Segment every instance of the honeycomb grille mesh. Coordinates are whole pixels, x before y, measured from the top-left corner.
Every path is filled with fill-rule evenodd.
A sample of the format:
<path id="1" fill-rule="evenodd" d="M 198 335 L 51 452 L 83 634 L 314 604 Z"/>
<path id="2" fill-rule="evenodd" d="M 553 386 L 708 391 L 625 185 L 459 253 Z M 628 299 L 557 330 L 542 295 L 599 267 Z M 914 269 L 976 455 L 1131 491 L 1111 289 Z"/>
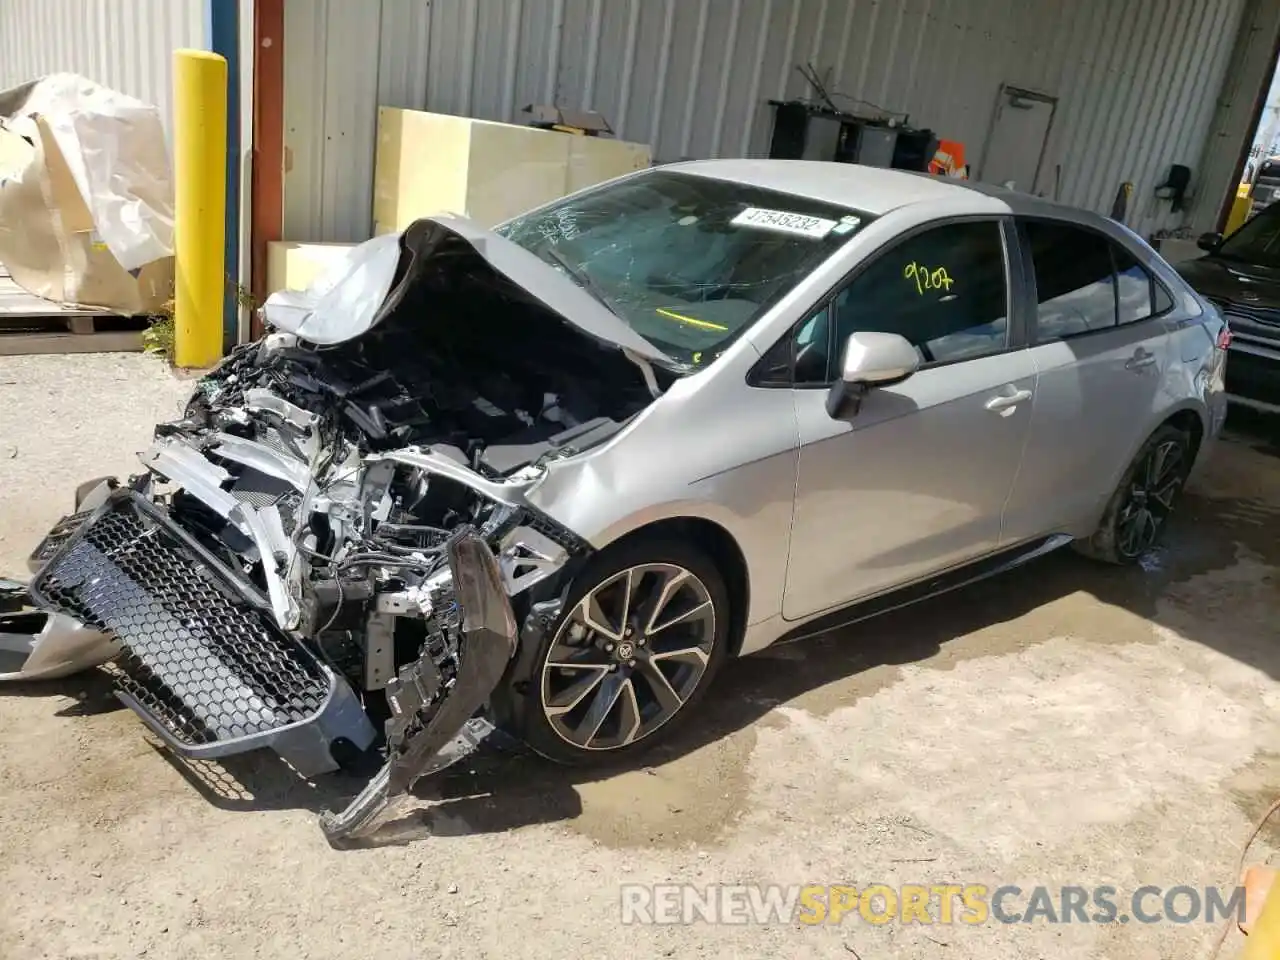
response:
<path id="1" fill-rule="evenodd" d="M 48 561 L 57 551 L 75 532 L 88 517 L 88 512 L 80 512 L 65 517 L 57 523 L 40 543 L 31 555 L 31 560 L 39 565 Z"/>
<path id="2" fill-rule="evenodd" d="M 33 582 L 33 594 L 50 606 L 116 636 L 123 647 L 116 674 L 120 686 L 182 743 L 196 745 L 248 737 L 312 718 L 325 703 L 330 681 L 309 653 L 234 595 L 199 555 L 165 527 L 143 519 L 134 504 L 123 501 L 90 523 Z"/>

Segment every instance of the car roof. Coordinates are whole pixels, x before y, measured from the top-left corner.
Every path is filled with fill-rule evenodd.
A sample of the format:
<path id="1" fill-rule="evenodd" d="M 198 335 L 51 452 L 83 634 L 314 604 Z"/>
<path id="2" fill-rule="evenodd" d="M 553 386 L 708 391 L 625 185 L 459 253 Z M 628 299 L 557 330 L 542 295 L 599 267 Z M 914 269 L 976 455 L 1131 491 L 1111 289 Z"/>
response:
<path id="1" fill-rule="evenodd" d="M 1114 232 L 1114 221 L 1084 210 L 988 184 L 909 171 L 836 162 L 768 159 L 726 159 L 689 161 L 666 164 L 660 168 L 763 188 L 856 209 L 877 216 L 908 206 L 923 204 L 946 204 L 948 215 L 979 214 L 1009 214 L 1064 219 Z"/>

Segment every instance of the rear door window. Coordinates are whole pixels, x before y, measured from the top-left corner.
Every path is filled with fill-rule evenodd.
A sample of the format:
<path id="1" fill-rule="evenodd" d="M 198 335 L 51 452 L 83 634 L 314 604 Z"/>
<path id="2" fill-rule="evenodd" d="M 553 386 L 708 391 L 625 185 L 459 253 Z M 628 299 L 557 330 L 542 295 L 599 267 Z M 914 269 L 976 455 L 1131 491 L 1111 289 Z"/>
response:
<path id="1" fill-rule="evenodd" d="M 1115 277 L 1110 242 L 1100 234 L 1068 224 L 1051 221 L 1027 220 L 1022 225 L 1030 248 L 1037 290 L 1036 338 L 1040 342 L 1058 340 L 1116 326 L 1117 317 Z"/>

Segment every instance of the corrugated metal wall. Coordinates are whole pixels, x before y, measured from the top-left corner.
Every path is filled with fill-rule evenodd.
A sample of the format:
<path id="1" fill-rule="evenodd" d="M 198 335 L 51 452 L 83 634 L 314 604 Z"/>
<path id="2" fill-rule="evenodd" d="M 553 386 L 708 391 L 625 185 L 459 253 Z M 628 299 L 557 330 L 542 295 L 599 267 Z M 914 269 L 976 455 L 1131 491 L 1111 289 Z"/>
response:
<path id="1" fill-rule="evenodd" d="M 763 153 L 772 123 L 766 100 L 808 93 L 794 65 L 811 60 L 851 108 L 859 101 L 910 114 L 911 122 L 965 142 L 976 170 L 1002 81 L 1060 98 L 1037 190 L 1104 212 L 1124 179 L 1136 184 L 1128 220 L 1144 233 L 1182 220 L 1151 194 L 1172 163 L 1190 164 L 1198 177 L 1214 116 L 1229 126 L 1240 121 L 1219 109 L 1218 100 L 1249 2 L 1280 9 L 1280 0 L 452 0 L 383 0 L 357 4 L 344 0 L 288 0 L 286 34 L 287 144 L 293 157 L 285 181 L 285 233 L 295 239 L 360 239 L 369 234 L 374 112 L 379 103 L 518 122 L 520 108 L 534 101 L 601 110 L 623 138 L 650 143 L 658 160 Z"/>
<path id="2" fill-rule="evenodd" d="M 160 107 L 167 124 L 171 115 L 171 52 L 178 47 L 204 47 L 204 0 L 0 0 L 0 89 L 49 73 L 69 70 Z"/>

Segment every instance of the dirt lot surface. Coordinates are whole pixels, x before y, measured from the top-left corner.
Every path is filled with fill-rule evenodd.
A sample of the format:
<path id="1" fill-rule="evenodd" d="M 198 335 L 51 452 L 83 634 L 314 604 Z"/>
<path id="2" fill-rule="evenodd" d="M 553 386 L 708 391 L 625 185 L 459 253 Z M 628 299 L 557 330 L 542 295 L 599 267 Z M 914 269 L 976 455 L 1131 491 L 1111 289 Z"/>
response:
<path id="1" fill-rule="evenodd" d="M 1280 787 L 1280 426 L 1233 414 L 1234 435 L 1184 505 L 1166 548 L 1143 569 L 1113 572 L 1062 552 L 1021 571 L 836 635 L 730 664 L 687 735 L 644 768 L 589 775 L 553 769 L 524 756 L 486 752 L 422 786 L 410 810 L 358 850 L 333 851 L 322 838 L 314 814 L 359 787 L 349 779 L 302 785 L 265 756 L 193 768 L 167 758 L 97 675 L 0 691 L 0 958 L 211 958 L 656 957 L 1186 958 L 1202 956 L 1215 930 L 1204 923 L 873 925 L 852 916 L 840 925 L 621 925 L 621 883 L 982 883 L 1114 885 L 1121 905 L 1140 884 L 1204 886 L 1231 882 L 1238 843 Z M 176 413 L 189 387 L 141 356 L 0 359 L 0 573 L 22 574 L 25 553 L 67 506 L 76 482 L 130 468 L 155 419 Z M 1266 859 L 1280 833 L 1266 832 L 1252 858 Z"/>

